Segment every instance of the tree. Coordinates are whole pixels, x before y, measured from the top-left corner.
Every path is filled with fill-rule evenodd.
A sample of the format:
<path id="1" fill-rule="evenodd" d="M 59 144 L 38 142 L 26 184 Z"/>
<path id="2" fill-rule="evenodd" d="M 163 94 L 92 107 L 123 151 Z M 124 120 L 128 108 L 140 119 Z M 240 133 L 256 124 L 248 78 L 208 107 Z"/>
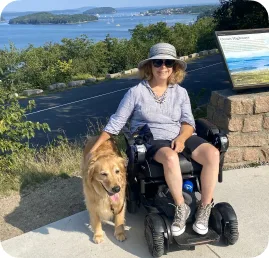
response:
<path id="1" fill-rule="evenodd" d="M 241 0 L 220 0 L 221 7 L 217 9 L 213 15 L 216 21 L 216 30 L 230 30 L 247 29 L 264 28 L 268 27 L 268 16 L 267 12 L 263 6 L 259 3 L 253 1 Z"/>

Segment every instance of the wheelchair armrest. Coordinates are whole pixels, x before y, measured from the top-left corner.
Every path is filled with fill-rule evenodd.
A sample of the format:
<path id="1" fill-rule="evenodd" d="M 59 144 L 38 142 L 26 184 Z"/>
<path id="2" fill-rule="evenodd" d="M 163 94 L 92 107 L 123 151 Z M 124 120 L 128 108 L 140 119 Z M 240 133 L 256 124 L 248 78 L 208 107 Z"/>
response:
<path id="1" fill-rule="evenodd" d="M 128 127 L 126 126 L 125 125 L 122 129 L 122 133 L 123 133 L 127 144 L 129 145 L 133 145 L 135 144 L 135 140 L 130 131 Z"/>
<path id="2" fill-rule="evenodd" d="M 218 127 L 207 120 L 205 119 L 200 118 L 195 121 L 196 123 L 196 132 L 198 136 L 206 140 L 211 143 L 222 153 L 227 151 L 229 144 L 228 138 L 226 134 L 221 131 Z"/>
<path id="3" fill-rule="evenodd" d="M 136 164 L 138 163 L 142 163 L 145 161 L 146 153 L 147 150 L 145 144 L 144 146 L 143 138 L 142 140 L 139 136 L 135 137 L 133 136 L 127 126 L 124 126 L 122 130 L 122 132 L 124 135 L 127 145 L 127 151 L 130 161 Z"/>

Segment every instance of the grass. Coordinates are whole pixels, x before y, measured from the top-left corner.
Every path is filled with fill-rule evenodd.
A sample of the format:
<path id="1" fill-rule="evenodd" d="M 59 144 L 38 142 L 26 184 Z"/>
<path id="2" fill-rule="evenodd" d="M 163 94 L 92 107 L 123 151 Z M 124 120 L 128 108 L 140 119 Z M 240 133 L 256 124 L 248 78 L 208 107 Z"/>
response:
<path id="1" fill-rule="evenodd" d="M 242 85 L 243 86 L 251 84 L 259 84 L 268 83 L 269 79 L 269 69 L 264 70 L 258 71 L 244 72 L 236 73 L 232 74 L 232 78 L 234 82 L 235 85 L 238 86 Z"/>
<path id="2" fill-rule="evenodd" d="M 43 149 L 29 149 L 23 152 L 13 156 L 13 164 L 9 172 L 0 171 L 0 195 L 7 195 L 14 191 L 17 192 L 29 186 L 34 186 L 44 182 L 53 177 L 57 177 L 68 178 L 73 175 L 80 175 L 80 167 L 82 148 L 83 144 L 80 142 L 70 143 L 64 140 L 57 144 L 44 147 Z"/>
<path id="3" fill-rule="evenodd" d="M 51 144 L 40 149 L 29 149 L 13 156 L 13 164 L 9 171 L 0 171 L 0 197 L 9 195 L 15 192 L 19 192 L 26 188 L 30 187 L 33 188 L 47 181 L 52 178 L 59 177 L 66 179 L 75 176 L 79 176 L 82 157 L 82 152 L 86 138 L 96 135 L 99 135 L 105 125 L 98 121 L 94 124 L 89 122 L 88 129 L 88 134 L 84 137 L 74 142 L 68 142 L 68 139 L 63 138 L 54 143 Z M 123 135 L 114 136 L 118 146 L 123 156 L 125 156 L 125 141 Z"/>

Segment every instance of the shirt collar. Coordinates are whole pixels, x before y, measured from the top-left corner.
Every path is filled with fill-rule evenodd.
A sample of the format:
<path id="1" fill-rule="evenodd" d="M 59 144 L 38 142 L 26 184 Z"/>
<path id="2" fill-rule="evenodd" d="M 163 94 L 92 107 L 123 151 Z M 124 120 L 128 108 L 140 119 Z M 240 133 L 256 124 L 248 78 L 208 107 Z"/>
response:
<path id="1" fill-rule="evenodd" d="M 151 89 L 151 88 L 147 80 L 145 80 L 141 83 L 145 86 L 146 86 L 146 87 Z M 170 84 L 169 83 L 168 88 L 174 88 L 176 84 Z"/>

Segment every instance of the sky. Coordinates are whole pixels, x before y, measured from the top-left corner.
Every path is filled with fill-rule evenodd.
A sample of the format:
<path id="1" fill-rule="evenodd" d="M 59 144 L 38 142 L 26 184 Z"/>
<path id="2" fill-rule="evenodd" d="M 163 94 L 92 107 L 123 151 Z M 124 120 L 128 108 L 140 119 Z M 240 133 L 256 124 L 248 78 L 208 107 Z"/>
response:
<path id="1" fill-rule="evenodd" d="M 14 11 L 18 12 L 23 11 L 47 11 L 52 10 L 73 9 L 86 6 L 107 7 L 121 7 L 144 6 L 154 6 L 173 5 L 192 4 L 211 3 L 215 3 L 215 4 L 219 3 L 219 0 L 166 0 L 168 1 L 160 0 L 131 0 L 133 1 L 127 0 L 113 0 L 115 1 L 107 0 L 74 0 L 76 1 L 68 0 L 19 0 L 14 2 L 10 3 L 4 8 L 4 12 L 9 12 Z M 0 5 L 8 1 L 9 0 L 0 0 Z"/>

